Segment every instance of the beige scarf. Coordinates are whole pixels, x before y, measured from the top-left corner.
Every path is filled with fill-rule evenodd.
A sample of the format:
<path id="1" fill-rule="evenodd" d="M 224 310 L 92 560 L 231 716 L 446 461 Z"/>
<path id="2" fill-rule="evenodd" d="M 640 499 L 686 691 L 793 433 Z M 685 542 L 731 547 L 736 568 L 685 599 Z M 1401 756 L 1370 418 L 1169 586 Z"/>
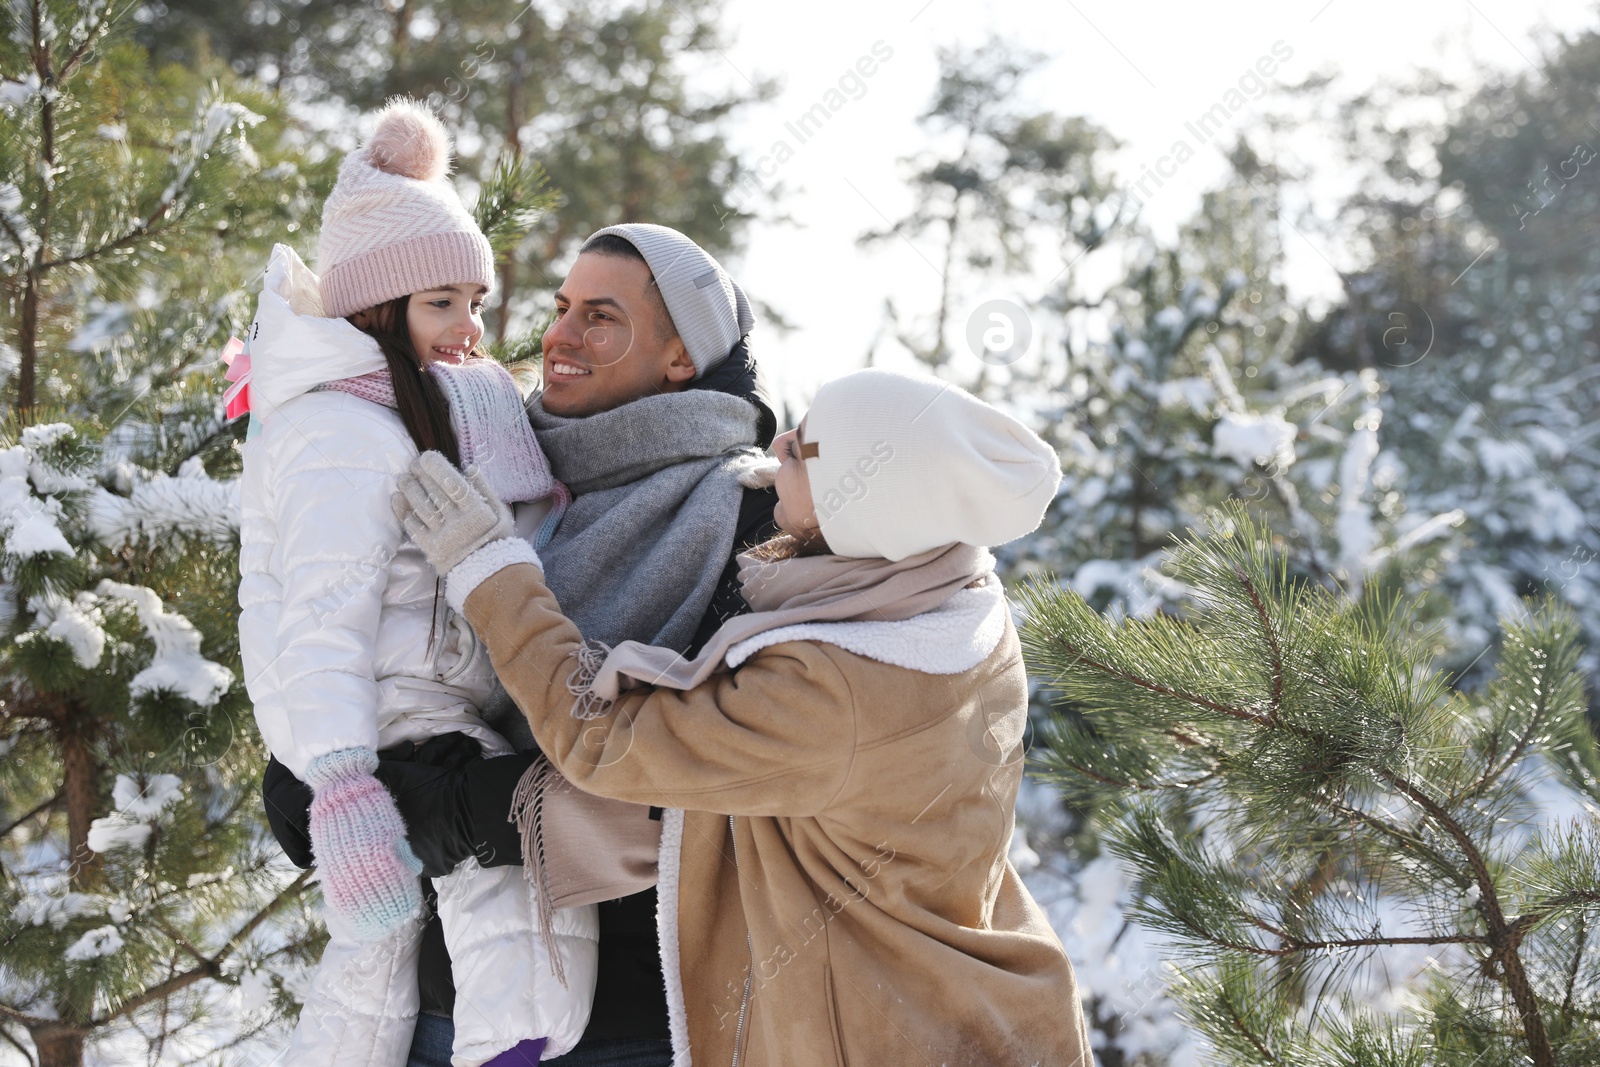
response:
<path id="1" fill-rule="evenodd" d="M 579 665 L 567 682 L 577 699 L 572 714 L 583 719 L 602 715 L 624 688 L 654 684 L 686 691 L 703 682 L 721 666 L 733 645 L 767 631 L 808 622 L 901 621 L 942 606 L 952 594 L 990 574 L 995 562 L 988 550 L 957 543 L 896 562 L 825 555 L 770 561 L 743 552 L 739 558 L 744 597 L 755 611 L 726 621 L 693 661 L 670 649 L 628 640 L 611 649 L 600 643 L 585 644 L 574 653 Z M 552 929 L 554 909 L 621 897 L 654 885 L 662 824 L 642 806 L 591 796 L 573 787 L 543 758 L 522 777 L 513 800 L 511 817 L 520 831 L 526 872 L 537 886 L 542 930 Z M 565 987 L 559 954 L 551 952 L 553 972 Z"/>
<path id="2" fill-rule="evenodd" d="M 731 646 L 767 631 L 803 623 L 859 621 L 901 621 L 942 606 L 951 595 L 992 571 L 994 560 L 986 549 L 955 543 L 897 561 L 822 555 L 770 561 L 746 552 L 739 556 L 742 593 L 754 612 L 727 620 L 692 661 L 672 650 L 628 640 L 610 649 L 600 644 L 587 644 L 574 653 L 579 665 L 567 684 L 577 698 L 572 715 L 585 720 L 603 715 L 624 689 L 646 685 L 688 690 L 699 686 L 721 667 Z"/>

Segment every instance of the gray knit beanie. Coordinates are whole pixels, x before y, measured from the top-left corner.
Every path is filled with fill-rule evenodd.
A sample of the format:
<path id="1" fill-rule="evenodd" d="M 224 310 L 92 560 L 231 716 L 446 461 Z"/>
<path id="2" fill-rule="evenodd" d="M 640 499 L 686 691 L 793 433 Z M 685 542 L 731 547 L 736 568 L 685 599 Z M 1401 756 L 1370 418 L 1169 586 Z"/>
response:
<path id="1" fill-rule="evenodd" d="M 595 232 L 588 240 L 611 233 L 629 242 L 641 253 L 653 275 L 678 334 L 694 364 L 699 377 L 726 358 L 735 344 L 754 327 L 753 313 L 744 292 L 710 254 L 679 231 L 658 224 L 632 223 L 607 226 Z"/>

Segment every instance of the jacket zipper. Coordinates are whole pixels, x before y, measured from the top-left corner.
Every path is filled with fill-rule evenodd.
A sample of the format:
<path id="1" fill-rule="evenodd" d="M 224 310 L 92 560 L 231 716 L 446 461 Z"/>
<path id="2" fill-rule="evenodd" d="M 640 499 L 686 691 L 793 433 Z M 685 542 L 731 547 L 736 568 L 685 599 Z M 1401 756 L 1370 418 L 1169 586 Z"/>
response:
<path id="1" fill-rule="evenodd" d="M 731 1067 L 739 1067 L 742 1050 L 742 1037 L 746 1023 L 751 994 L 753 974 L 753 944 L 747 923 L 747 971 L 736 1032 L 735 1045 Z M 734 815 L 729 815 L 730 834 L 733 842 L 733 851 L 736 870 L 739 866 L 736 830 Z"/>
<path id="2" fill-rule="evenodd" d="M 438 672 L 437 661 L 444 650 L 443 646 L 452 628 L 452 622 L 456 615 L 452 610 L 445 619 L 444 636 L 440 643 L 439 654 L 435 656 L 435 675 L 441 683 L 451 683 L 468 671 L 476 657 L 480 644 L 471 626 L 463 618 L 460 626 L 454 628 L 460 636 L 460 643 L 463 647 L 457 663 L 444 673 Z"/>

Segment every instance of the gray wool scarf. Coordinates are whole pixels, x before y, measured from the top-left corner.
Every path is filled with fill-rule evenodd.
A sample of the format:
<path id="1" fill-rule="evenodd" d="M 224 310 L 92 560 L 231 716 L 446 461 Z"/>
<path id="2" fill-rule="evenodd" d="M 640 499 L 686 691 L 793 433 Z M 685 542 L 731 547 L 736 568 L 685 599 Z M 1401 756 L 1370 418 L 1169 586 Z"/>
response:
<path id="1" fill-rule="evenodd" d="M 690 644 L 730 558 L 745 487 L 760 484 L 758 472 L 768 461 L 757 446 L 757 411 L 749 402 L 726 393 L 694 390 L 649 396 L 592 416 L 571 419 L 546 413 L 537 395 L 528 404 L 528 415 L 555 476 L 569 488 L 573 498 L 551 540 L 539 549 L 546 583 L 586 639 L 610 645 L 630 641 L 682 651 Z M 534 747 L 525 719 L 499 693 L 484 715 L 519 751 Z"/>

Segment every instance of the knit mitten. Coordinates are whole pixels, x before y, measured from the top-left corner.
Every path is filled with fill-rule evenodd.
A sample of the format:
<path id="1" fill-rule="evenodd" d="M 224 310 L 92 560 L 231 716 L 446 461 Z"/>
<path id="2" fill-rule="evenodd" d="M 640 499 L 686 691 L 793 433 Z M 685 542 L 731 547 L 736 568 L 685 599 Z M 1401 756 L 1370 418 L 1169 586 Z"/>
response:
<path id="1" fill-rule="evenodd" d="M 363 748 L 346 748 L 316 758 L 306 767 L 306 780 L 315 793 L 310 810 L 310 834 L 316 865 L 321 871 L 325 904 L 351 926 L 357 939 L 378 941 L 421 912 L 422 900 L 418 879 L 422 866 L 406 841 L 405 826 L 390 795 L 373 774 L 379 764 L 375 751 Z"/>

